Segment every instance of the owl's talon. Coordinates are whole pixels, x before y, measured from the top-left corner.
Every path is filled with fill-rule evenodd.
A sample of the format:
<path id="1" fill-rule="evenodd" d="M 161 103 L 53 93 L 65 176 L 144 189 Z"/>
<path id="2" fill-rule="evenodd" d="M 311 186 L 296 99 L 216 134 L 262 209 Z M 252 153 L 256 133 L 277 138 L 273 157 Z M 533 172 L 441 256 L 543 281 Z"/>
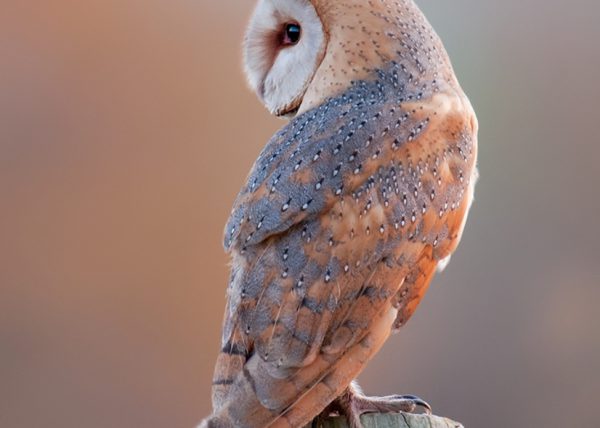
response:
<path id="1" fill-rule="evenodd" d="M 411 395 L 406 395 L 402 396 L 396 395 L 391 396 L 379 397 L 356 397 L 353 404 L 360 415 L 367 413 L 398 413 L 402 412 L 407 413 L 414 413 L 418 408 L 422 408 L 427 414 L 431 414 L 431 406 L 425 401 L 418 397 Z"/>
<path id="2" fill-rule="evenodd" d="M 412 401 L 415 408 L 412 412 L 418 408 L 422 408 L 425 414 L 432 414 L 432 407 L 424 400 L 417 396 L 413 395 L 400 395 L 398 396 L 392 396 L 398 400 L 407 400 Z M 383 397 L 384 400 L 387 397 Z"/>
<path id="3" fill-rule="evenodd" d="M 418 408 L 422 408 L 426 414 L 431 414 L 432 410 L 430 405 L 422 399 L 413 395 L 396 395 L 380 397 L 368 397 L 364 395 L 356 388 L 351 387 L 347 391 L 337 402 L 340 412 L 346 416 L 351 428 L 363 428 L 360 419 L 361 415 L 369 413 L 414 413 Z"/>

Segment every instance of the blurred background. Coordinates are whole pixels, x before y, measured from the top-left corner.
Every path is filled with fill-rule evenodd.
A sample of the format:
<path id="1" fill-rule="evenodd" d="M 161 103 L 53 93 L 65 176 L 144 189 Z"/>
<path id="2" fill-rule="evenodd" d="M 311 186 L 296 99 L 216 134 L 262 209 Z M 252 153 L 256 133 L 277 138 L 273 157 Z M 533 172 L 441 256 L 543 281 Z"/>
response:
<path id="1" fill-rule="evenodd" d="M 221 244 L 222 230 L 232 203 L 261 147 L 283 122 L 270 117 L 246 88 L 240 65 L 240 44 L 252 1 L 165 0 L 9 1 L 3 1 L 0 16 L 0 427 L 7 428 L 191 427 L 209 412 L 209 387 L 219 339 L 228 270 Z M 464 88 L 478 113 L 480 124 L 480 182 L 463 242 L 448 269 L 436 278 L 424 303 L 406 328 L 392 338 L 360 378 L 367 393 L 415 393 L 427 399 L 438 413 L 460 420 L 468 427 L 600 427 L 600 325 L 599 138 L 600 2 L 589 0 L 559 0 L 451 1 L 418 0 L 445 42 Z"/>

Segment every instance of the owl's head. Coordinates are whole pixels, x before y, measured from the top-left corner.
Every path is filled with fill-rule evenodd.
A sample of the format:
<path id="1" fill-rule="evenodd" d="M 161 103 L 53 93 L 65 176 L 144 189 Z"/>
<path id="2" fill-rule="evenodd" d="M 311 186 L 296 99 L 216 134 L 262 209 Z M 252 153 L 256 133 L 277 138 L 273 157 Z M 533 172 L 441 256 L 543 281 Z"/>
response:
<path id="1" fill-rule="evenodd" d="M 280 116 L 291 116 L 296 112 L 302 102 L 303 96 L 324 55 L 326 43 L 326 35 L 321 21 L 316 10 L 309 0 L 260 0 L 250 21 L 244 44 L 244 59 L 246 75 L 250 85 L 271 113 Z"/>
<path id="2" fill-rule="evenodd" d="M 244 51 L 245 70 L 250 85 L 271 113 L 280 116 L 294 116 L 319 105 L 326 99 L 340 94 L 354 82 L 377 78 L 376 70 L 384 70 L 392 64 L 400 65 L 406 79 L 414 84 L 446 81 L 452 85 L 456 84 L 447 55 L 439 39 L 413 0 L 259 0 L 245 36 Z"/>

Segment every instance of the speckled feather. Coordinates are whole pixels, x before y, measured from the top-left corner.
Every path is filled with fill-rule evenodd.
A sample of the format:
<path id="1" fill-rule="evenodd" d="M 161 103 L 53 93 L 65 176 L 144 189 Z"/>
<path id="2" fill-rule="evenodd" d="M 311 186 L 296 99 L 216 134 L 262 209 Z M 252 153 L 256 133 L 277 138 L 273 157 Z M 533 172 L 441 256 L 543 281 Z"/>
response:
<path id="1" fill-rule="evenodd" d="M 439 262 L 449 256 L 458 244 L 472 196 L 475 174 L 476 144 L 476 120 L 453 75 L 440 42 L 411 2 L 384 2 L 385 9 L 372 7 L 371 16 L 408 35 L 398 41 L 410 39 L 414 46 L 399 48 L 394 57 L 381 58 L 379 67 L 365 70 L 366 77 L 352 82 L 346 90 L 297 117 L 273 137 L 262 152 L 236 202 L 225 232 L 225 247 L 232 255 L 232 271 L 223 334 L 223 348 L 217 362 L 213 390 L 214 416 L 207 426 L 222 427 L 302 426 L 316 416 L 343 391 L 385 341 L 388 335 L 408 320 L 422 298 Z"/>

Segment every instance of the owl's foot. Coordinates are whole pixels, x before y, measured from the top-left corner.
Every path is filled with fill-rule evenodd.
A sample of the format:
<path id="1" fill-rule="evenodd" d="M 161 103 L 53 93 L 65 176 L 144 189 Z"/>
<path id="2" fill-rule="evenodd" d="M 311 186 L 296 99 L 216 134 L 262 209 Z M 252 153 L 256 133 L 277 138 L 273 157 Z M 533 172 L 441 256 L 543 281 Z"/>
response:
<path id="1" fill-rule="evenodd" d="M 423 409 L 425 413 L 431 414 L 431 406 L 426 402 L 418 397 L 411 395 L 396 395 L 381 397 L 368 397 L 364 395 L 356 385 L 352 385 L 336 402 L 339 412 L 347 417 L 350 428 L 362 428 L 360 416 L 367 413 L 413 413 L 419 408 Z"/>

